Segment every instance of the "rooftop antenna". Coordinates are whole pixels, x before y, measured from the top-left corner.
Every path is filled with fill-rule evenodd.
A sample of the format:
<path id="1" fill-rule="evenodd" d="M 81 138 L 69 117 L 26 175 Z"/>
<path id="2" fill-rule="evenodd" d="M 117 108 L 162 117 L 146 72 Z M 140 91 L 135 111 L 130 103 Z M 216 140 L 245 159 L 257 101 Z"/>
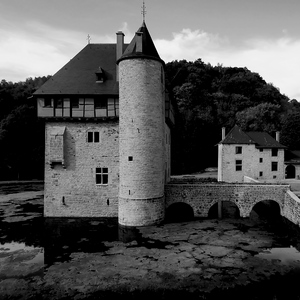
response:
<path id="1" fill-rule="evenodd" d="M 88 44 L 90 44 L 91 38 L 89 34 L 88 33 L 87 38 Z"/>
<path id="2" fill-rule="evenodd" d="M 143 15 L 143 22 L 145 22 L 146 8 L 145 3 L 143 0 L 143 4 L 141 8 L 142 8 L 141 14 Z"/>

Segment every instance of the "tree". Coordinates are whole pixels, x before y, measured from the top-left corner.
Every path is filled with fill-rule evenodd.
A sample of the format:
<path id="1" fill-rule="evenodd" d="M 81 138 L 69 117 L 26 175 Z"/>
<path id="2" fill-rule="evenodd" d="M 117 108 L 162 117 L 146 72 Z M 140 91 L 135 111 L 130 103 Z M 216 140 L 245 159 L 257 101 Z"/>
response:
<path id="1" fill-rule="evenodd" d="M 284 119 L 283 122 L 281 133 L 281 143 L 286 146 L 291 150 L 300 150 L 300 114 L 299 110 L 294 112 L 289 112 Z"/>
<path id="2" fill-rule="evenodd" d="M 272 133 L 280 130 L 281 124 L 281 112 L 280 105 L 278 105 L 267 103 L 261 103 L 256 106 L 248 108 L 236 114 L 236 121 L 239 126 L 244 130 L 249 131 L 265 131 L 269 133 Z"/>

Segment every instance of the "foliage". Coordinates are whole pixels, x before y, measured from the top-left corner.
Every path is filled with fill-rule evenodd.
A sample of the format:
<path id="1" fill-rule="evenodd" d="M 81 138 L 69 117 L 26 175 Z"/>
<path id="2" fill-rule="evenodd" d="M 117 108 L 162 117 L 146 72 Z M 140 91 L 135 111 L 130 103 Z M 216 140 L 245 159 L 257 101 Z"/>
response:
<path id="1" fill-rule="evenodd" d="M 173 133 L 176 149 L 173 154 L 172 170 L 176 173 L 185 173 L 198 171 L 207 167 L 217 167 L 217 144 L 221 139 L 221 128 L 226 126 L 227 132 L 236 124 L 249 131 L 266 131 L 271 134 L 281 129 L 283 119 L 290 110 L 300 111 L 300 104 L 295 100 L 289 101 L 288 97 L 280 93 L 279 89 L 270 83 L 266 83 L 260 75 L 245 68 L 214 66 L 204 63 L 199 59 L 194 62 L 188 62 L 184 60 L 171 62 L 166 65 L 166 73 L 168 88 L 171 92 L 178 108 L 177 123 Z"/>
<path id="2" fill-rule="evenodd" d="M 281 133 L 281 143 L 286 146 L 291 150 L 299 150 L 300 148 L 300 110 L 297 111 L 290 111 L 283 120 L 282 124 L 283 122 Z"/>
<path id="3" fill-rule="evenodd" d="M 41 77 L 33 79 L 31 77 L 24 82 L 13 83 L 2 80 L 0 86 L 0 175 L 0 179 L 21 179 L 42 178 L 43 174 L 44 140 L 44 125 L 37 117 L 37 111 L 36 104 L 32 97 L 33 92 L 43 84 L 49 77 Z"/>

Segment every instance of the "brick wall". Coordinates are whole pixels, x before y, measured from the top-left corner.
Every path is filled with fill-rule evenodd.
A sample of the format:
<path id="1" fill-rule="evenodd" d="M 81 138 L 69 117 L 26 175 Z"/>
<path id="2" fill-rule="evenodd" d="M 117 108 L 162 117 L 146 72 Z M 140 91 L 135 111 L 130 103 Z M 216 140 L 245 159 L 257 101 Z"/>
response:
<path id="1" fill-rule="evenodd" d="M 210 208 L 219 201 L 230 201 L 235 203 L 239 207 L 241 217 L 248 217 L 254 205 L 260 201 L 265 200 L 275 200 L 279 205 L 281 210 L 283 209 L 285 194 L 289 187 L 288 185 L 274 185 L 268 184 L 264 185 L 258 184 L 223 184 L 167 184 L 165 190 L 166 209 L 167 208 L 174 203 L 179 202 L 183 202 L 189 204 L 193 209 L 195 217 L 207 217 Z"/>
<path id="2" fill-rule="evenodd" d="M 164 190 L 166 159 L 165 156 L 165 120 L 163 69 L 160 61 L 145 59 L 129 59 L 121 61 L 119 65 L 120 103 L 120 177 L 119 200 L 119 223 L 123 225 L 136 226 L 152 224 L 160 222 L 164 213 Z M 136 213 L 129 213 L 132 211 Z"/>
<path id="3" fill-rule="evenodd" d="M 50 122 L 45 125 L 45 191 L 44 212 L 45 216 L 62 217 L 78 216 L 83 217 L 117 217 L 118 211 L 118 190 L 119 180 L 118 176 L 119 158 L 119 147 L 118 134 L 119 128 L 118 123 L 113 122 L 109 123 L 51 122 Z M 65 127 L 64 140 L 64 152 L 65 170 L 61 164 L 55 163 L 51 169 L 50 158 L 50 145 L 51 133 L 58 127 Z M 104 168 L 108 168 L 108 185 L 97 185 L 95 180 L 96 172 L 96 168 Z M 100 133 L 100 139 L 99 143 L 87 143 L 87 135 L 89 131 Z"/>

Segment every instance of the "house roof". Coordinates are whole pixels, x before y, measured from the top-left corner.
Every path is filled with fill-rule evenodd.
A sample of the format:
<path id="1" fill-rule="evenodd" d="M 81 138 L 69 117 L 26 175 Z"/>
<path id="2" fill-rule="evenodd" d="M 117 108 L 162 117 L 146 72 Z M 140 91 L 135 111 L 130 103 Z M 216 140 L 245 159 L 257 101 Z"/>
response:
<path id="1" fill-rule="evenodd" d="M 125 51 L 117 63 L 118 63 L 123 60 L 133 58 L 147 58 L 162 61 L 160 62 L 164 63 L 160 58 L 160 57 L 156 49 L 150 34 L 146 26 L 145 22 L 143 22 L 143 23 L 136 33 L 134 37 Z"/>
<path id="2" fill-rule="evenodd" d="M 254 144 L 258 148 L 287 148 L 278 142 L 266 132 L 244 132 L 241 128 L 236 125 L 235 125 L 222 141 L 221 140 L 220 144 Z"/>
<path id="3" fill-rule="evenodd" d="M 245 132 L 241 130 L 241 128 L 235 125 L 229 132 L 226 136 L 220 143 L 221 144 L 255 144 L 255 141 L 250 138 Z"/>
<path id="4" fill-rule="evenodd" d="M 293 151 L 290 150 L 286 151 L 285 157 L 285 161 L 283 161 L 287 164 L 300 164 L 300 150 L 295 150 Z"/>
<path id="5" fill-rule="evenodd" d="M 88 44 L 72 59 L 35 92 L 34 95 L 60 94 L 65 95 L 73 94 L 80 95 L 106 94 L 107 95 L 111 94 L 118 95 L 119 93 L 119 85 L 116 79 L 116 44 Z M 96 73 L 99 73 L 99 69 L 104 75 L 105 79 L 103 83 L 97 82 L 97 78 Z M 124 44 L 125 49 L 129 44 Z"/>

